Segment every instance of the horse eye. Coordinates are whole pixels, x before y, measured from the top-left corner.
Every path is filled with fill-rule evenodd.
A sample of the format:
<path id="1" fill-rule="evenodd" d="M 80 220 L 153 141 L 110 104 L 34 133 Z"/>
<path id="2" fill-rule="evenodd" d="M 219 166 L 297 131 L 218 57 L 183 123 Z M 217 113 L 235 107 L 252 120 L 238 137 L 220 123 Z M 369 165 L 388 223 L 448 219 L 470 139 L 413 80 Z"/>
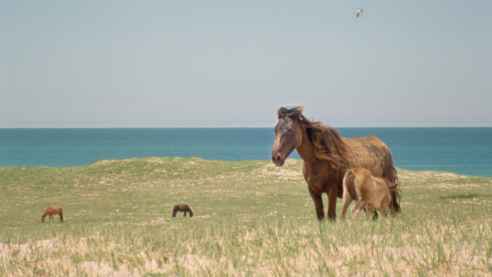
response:
<path id="1" fill-rule="evenodd" d="M 284 134 L 288 132 L 289 130 L 288 126 L 284 125 L 280 128 L 281 133 Z"/>

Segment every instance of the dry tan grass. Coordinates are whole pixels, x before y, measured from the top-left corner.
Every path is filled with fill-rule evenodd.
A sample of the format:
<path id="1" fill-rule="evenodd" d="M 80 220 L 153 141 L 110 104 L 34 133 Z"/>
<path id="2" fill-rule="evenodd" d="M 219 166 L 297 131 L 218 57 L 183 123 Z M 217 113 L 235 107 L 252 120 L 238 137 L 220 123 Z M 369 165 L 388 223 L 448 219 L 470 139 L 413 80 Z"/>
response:
<path id="1" fill-rule="evenodd" d="M 300 162 L 291 160 L 282 168 L 276 168 L 268 162 L 225 162 L 194 159 L 170 159 L 152 158 L 148 160 L 106 161 L 82 168 L 59 170 L 3 170 L 0 181 L 4 194 L 0 196 L 0 216 L 5 227 L 0 228 L 0 276 L 141 276 L 148 274 L 167 276 L 364 276 L 489 276 L 492 269 L 492 181 L 488 178 L 476 178 L 444 173 L 401 171 L 403 214 L 371 223 L 363 217 L 330 223 L 318 224 L 302 176 Z M 40 224 L 38 212 L 48 203 L 65 204 L 67 221 L 63 223 Z M 170 218 L 172 206 L 179 201 L 189 202 L 197 214 L 192 218 Z M 56 194 L 46 193 L 46 186 Z M 65 191 L 56 191 L 63 186 Z"/>

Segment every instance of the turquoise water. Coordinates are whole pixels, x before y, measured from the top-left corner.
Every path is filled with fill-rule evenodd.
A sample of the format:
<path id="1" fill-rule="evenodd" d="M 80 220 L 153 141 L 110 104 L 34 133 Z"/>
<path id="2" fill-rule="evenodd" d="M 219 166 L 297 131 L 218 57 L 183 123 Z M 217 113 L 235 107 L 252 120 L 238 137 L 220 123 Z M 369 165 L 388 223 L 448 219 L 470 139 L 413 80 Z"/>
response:
<path id="1" fill-rule="evenodd" d="M 271 146 L 273 139 L 273 128 L 232 128 L 228 129 L 0 129 L 0 166 L 62 166 L 81 165 L 104 159 L 120 159 L 134 157 L 159 156 L 195 156 L 207 159 L 230 160 L 270 160 Z M 362 136 L 370 134 L 377 135 L 387 143 L 392 150 L 397 166 L 406 169 L 450 171 L 467 175 L 492 176 L 492 128 L 342 128 L 340 130 L 344 136 Z"/>

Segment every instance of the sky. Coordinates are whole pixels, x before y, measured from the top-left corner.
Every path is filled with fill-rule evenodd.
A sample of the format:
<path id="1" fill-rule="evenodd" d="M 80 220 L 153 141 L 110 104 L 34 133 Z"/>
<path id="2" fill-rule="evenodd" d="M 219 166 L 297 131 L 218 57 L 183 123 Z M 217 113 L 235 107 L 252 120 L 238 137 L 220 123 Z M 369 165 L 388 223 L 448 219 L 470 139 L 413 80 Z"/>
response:
<path id="1" fill-rule="evenodd" d="M 303 105 L 307 116 L 339 127 L 492 126 L 492 1 L 484 0 L 470 1 L 438 0 L 416 1 L 373 0 L 317 1 L 272 1 L 262 0 L 234 1 L 33 1 L 0 1 L 0 128 L 131 127 L 272 127 L 276 120 L 276 110 L 283 105 Z M 362 7 L 366 13 L 360 18 L 355 18 L 354 11 Z"/>

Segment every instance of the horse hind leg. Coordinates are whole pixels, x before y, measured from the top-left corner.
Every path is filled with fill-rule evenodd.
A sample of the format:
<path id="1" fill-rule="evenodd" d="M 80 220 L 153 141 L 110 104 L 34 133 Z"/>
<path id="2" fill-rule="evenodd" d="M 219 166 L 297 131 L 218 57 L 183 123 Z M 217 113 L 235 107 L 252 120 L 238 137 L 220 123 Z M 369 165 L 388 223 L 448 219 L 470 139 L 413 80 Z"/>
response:
<path id="1" fill-rule="evenodd" d="M 365 208 L 365 202 L 361 200 L 359 200 L 354 207 L 352 211 L 353 215 L 353 217 L 357 216 L 359 214 L 361 210 Z"/>
<path id="2" fill-rule="evenodd" d="M 191 208 L 189 208 L 187 209 L 188 215 L 189 217 L 193 217 L 193 212 Z"/>
<path id="3" fill-rule="evenodd" d="M 369 207 L 366 205 L 365 209 L 366 215 L 368 219 L 377 220 L 378 216 L 378 214 L 375 208 L 371 207 Z M 371 216 L 372 214 L 372 218 Z"/>
<path id="4" fill-rule="evenodd" d="M 379 216 L 377 211 L 375 210 L 373 210 L 373 213 L 372 220 L 374 220 L 374 221 L 378 219 Z"/>
<path id="5" fill-rule="evenodd" d="M 391 207 L 391 200 L 387 201 L 384 201 L 381 206 L 379 210 L 380 214 L 381 214 L 385 217 L 386 217 L 393 214 Z"/>
<path id="6" fill-rule="evenodd" d="M 387 217 L 388 215 L 388 209 L 383 208 L 379 210 L 379 212 L 383 217 Z"/>

